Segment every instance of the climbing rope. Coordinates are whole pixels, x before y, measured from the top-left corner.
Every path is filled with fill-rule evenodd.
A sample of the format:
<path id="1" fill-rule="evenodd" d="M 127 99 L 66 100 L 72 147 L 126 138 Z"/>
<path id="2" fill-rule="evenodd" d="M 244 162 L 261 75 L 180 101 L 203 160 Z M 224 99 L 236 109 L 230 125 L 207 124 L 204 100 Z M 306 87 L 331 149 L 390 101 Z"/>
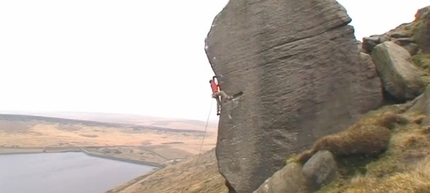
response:
<path id="1" fill-rule="evenodd" d="M 206 135 L 209 121 L 213 105 L 214 101 L 213 99 L 212 101 L 208 115 L 205 127 L 204 134 L 200 147 L 198 157 L 197 163 L 198 161 L 199 160 L 201 155 L 200 156 L 204 142 Z"/>

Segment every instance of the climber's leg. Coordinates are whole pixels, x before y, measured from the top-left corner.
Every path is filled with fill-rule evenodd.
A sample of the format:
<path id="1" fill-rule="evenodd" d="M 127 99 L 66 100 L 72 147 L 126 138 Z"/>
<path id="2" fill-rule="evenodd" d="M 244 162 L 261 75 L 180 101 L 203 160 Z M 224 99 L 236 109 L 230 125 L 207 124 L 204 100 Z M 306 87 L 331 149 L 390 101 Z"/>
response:
<path id="1" fill-rule="evenodd" d="M 220 91 L 215 94 L 218 94 L 220 97 L 221 95 L 221 102 L 225 102 L 226 100 L 230 100 L 234 97 L 227 95 L 224 91 Z"/>
<path id="2" fill-rule="evenodd" d="M 212 98 L 215 98 L 217 103 L 217 115 L 220 115 L 221 107 L 221 103 L 220 99 L 219 92 L 212 94 Z"/>

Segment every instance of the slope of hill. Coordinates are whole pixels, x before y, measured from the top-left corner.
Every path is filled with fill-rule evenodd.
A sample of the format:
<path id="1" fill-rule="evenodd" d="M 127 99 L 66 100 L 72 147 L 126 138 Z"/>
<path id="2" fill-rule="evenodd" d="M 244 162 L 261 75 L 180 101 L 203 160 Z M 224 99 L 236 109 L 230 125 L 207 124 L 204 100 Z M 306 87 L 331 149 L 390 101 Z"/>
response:
<path id="1" fill-rule="evenodd" d="M 201 154 L 192 156 L 178 163 L 171 165 L 147 175 L 137 178 L 127 183 L 108 191 L 107 193 L 136 193 L 140 192 L 175 193 L 226 193 L 227 189 L 224 185 L 224 180 L 220 174 L 219 175 L 214 149 Z"/>

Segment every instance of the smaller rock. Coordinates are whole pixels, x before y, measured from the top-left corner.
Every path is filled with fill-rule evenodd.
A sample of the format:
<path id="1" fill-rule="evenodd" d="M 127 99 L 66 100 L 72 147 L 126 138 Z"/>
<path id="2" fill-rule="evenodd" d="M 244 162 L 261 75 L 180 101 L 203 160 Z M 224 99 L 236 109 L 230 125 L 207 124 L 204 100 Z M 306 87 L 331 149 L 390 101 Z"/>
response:
<path id="1" fill-rule="evenodd" d="M 409 38 L 409 35 L 404 32 L 400 31 L 395 31 L 393 32 L 389 35 L 393 38 L 397 38 L 395 39 L 402 38 Z"/>
<path id="2" fill-rule="evenodd" d="M 398 38 L 393 40 L 394 43 L 401 46 L 409 52 L 411 56 L 417 54 L 419 50 L 419 46 L 415 43 L 414 39 L 409 37 L 404 37 L 402 38 Z"/>
<path id="3" fill-rule="evenodd" d="M 415 41 L 411 38 L 406 37 L 406 38 L 404 37 L 402 38 L 398 38 L 393 41 L 395 43 L 401 46 L 404 46 L 414 42 Z"/>
<path id="4" fill-rule="evenodd" d="M 319 189 L 328 184 L 334 180 L 339 176 L 338 169 L 333 154 L 329 151 L 325 150 L 321 150 L 312 156 L 304 165 L 302 170 L 307 179 L 308 183 L 308 187 L 310 191 L 315 191 Z"/>
<path id="5" fill-rule="evenodd" d="M 379 39 L 379 43 L 382 43 L 387 41 L 391 41 L 392 38 L 387 34 L 382 34 L 384 35 L 380 35 Z"/>
<path id="6" fill-rule="evenodd" d="M 252 193 L 309 193 L 307 186 L 307 183 L 305 175 L 303 173 L 301 165 L 296 163 L 290 163 L 280 170 L 276 172 L 273 176 L 268 179 L 256 190 Z"/>
<path id="7" fill-rule="evenodd" d="M 363 38 L 362 49 L 366 51 L 367 53 L 371 53 L 371 52 L 375 46 L 379 44 L 380 42 L 380 36 L 378 35 L 372 35 L 369 37 L 365 37 Z"/>
<path id="8" fill-rule="evenodd" d="M 391 95 L 399 100 L 404 101 L 408 100 L 413 99 L 422 93 L 424 89 L 425 85 L 421 78 L 422 72 L 413 64 L 411 56 L 407 50 L 391 41 L 387 41 L 376 46 L 372 51 L 371 56 L 375 64 L 378 73 L 383 83 L 385 90 Z"/>

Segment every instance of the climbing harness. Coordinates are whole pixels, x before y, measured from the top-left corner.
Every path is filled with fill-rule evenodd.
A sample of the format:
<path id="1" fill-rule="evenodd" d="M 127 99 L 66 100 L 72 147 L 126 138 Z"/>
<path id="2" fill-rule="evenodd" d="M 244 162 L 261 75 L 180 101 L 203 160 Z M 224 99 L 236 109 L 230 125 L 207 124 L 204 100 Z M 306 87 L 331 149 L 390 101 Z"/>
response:
<path id="1" fill-rule="evenodd" d="M 213 105 L 214 101 L 212 100 L 210 108 L 207 119 L 205 127 L 204 134 L 200 147 L 198 157 L 197 162 L 197 164 L 200 158 L 203 145 L 206 135 L 209 121 Z"/>

